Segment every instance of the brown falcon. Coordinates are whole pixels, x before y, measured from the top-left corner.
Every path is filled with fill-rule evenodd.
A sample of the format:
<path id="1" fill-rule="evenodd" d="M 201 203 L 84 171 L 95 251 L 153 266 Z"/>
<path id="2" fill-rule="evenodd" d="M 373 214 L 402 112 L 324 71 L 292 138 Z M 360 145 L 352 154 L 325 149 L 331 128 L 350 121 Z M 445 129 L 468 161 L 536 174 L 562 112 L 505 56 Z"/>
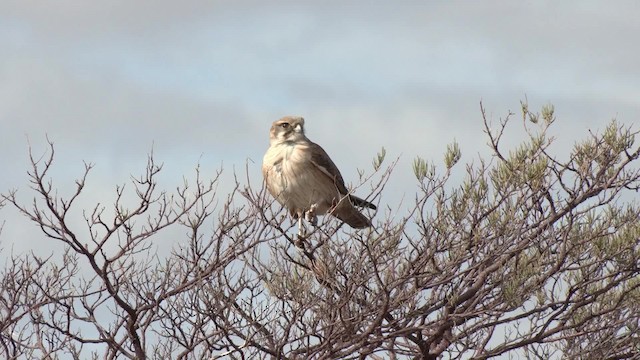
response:
<path id="1" fill-rule="evenodd" d="M 350 194 L 338 169 L 324 149 L 307 138 L 304 131 L 304 121 L 302 117 L 288 116 L 273 122 L 270 131 L 270 145 L 263 159 L 262 169 L 268 191 L 273 195 L 278 202 L 286 207 L 294 218 L 298 218 L 301 224 L 303 216 L 315 221 L 315 215 L 320 215 L 328 213 L 338 218 L 354 228 L 363 228 L 371 226 L 370 220 L 356 209 L 355 206 L 376 209 L 375 205 L 362 199 Z"/>

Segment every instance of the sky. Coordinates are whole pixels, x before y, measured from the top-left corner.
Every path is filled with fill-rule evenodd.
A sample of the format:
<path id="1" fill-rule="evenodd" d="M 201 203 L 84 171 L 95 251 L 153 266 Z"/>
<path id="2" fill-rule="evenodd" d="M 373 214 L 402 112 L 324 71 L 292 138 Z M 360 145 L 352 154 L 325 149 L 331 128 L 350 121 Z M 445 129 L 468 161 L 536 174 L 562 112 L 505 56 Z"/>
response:
<path id="1" fill-rule="evenodd" d="M 161 180 L 171 190 L 192 174 L 197 163 L 211 178 L 220 167 L 226 172 L 218 190 L 222 195 L 232 187 L 233 172 L 245 173 L 257 184 L 261 181 L 260 168 L 271 122 L 285 115 L 304 115 L 308 137 L 326 148 L 348 183 L 357 182 L 357 168 L 371 172 L 371 160 L 383 146 L 389 159 L 400 159 L 382 202 L 396 205 L 404 198 L 412 198 L 417 186 L 410 164 L 417 155 L 434 162 L 442 170 L 445 147 L 454 140 L 460 143 L 464 163 L 488 154 L 479 106 L 481 100 L 494 122 L 519 108 L 525 97 L 533 110 L 549 103 L 555 105 L 557 121 L 553 129 L 560 155 L 577 141 L 602 128 L 614 117 L 622 124 L 635 124 L 640 117 L 640 21 L 640 4 L 636 1 L 293 1 L 283 2 L 233 1 L 41 1 L 3 0 L 0 4 L 0 167 L 0 193 L 16 188 L 20 199 L 28 204 L 35 195 L 28 190 L 28 145 L 39 155 L 45 152 L 47 138 L 55 143 L 56 153 L 52 177 L 61 194 L 68 194 L 86 161 L 95 164 L 88 181 L 89 188 L 79 205 L 88 207 L 114 199 L 115 187 L 142 173 L 151 148 L 157 161 L 165 164 Z M 0 210 L 0 222 L 4 222 L 0 246 L 18 253 L 35 249 L 50 249 L 36 228 L 9 206 Z"/>

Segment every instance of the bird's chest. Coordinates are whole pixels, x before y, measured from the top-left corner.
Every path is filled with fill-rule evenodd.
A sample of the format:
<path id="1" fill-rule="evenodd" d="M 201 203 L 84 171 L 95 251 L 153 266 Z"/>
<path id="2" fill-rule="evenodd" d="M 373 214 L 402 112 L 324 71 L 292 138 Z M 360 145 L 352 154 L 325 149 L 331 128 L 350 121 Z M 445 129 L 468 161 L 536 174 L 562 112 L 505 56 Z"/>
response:
<path id="1" fill-rule="evenodd" d="M 306 145 L 282 145 L 271 147 L 264 156 L 263 169 L 268 190 L 275 197 L 277 201 L 285 206 L 293 213 L 298 213 L 310 208 L 310 206 L 315 205 L 317 214 L 324 214 L 340 196 L 336 187 L 330 179 L 321 171 L 317 167 L 312 160 L 311 151 Z"/>
<path id="2" fill-rule="evenodd" d="M 272 183 L 278 187 L 279 192 L 290 190 L 307 185 L 309 178 L 313 176 L 311 166 L 310 158 L 302 145 L 281 145 L 273 149 L 269 149 L 271 154 L 267 154 L 269 158 L 270 167 L 268 176 L 271 178 Z"/>
<path id="3" fill-rule="evenodd" d="M 304 145 L 284 145 L 270 148 L 265 156 L 264 163 L 265 176 L 270 193 L 282 204 L 291 209 L 305 209 L 315 202 L 319 207 L 319 211 L 323 211 L 328 207 L 326 199 L 332 199 L 337 196 L 334 186 L 322 186 L 326 176 L 317 170 L 311 159 L 310 153 Z"/>

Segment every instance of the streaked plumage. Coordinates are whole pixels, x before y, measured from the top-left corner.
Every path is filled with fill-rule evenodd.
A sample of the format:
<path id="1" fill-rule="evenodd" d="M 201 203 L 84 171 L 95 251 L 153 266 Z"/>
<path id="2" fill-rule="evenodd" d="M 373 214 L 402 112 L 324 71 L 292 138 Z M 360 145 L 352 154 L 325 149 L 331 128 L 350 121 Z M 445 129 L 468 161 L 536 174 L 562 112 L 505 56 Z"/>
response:
<path id="1" fill-rule="evenodd" d="M 272 123 L 270 134 L 270 146 L 263 159 L 263 165 L 262 169 L 268 190 L 280 204 L 284 205 L 295 218 L 304 217 L 314 204 L 314 214 L 321 215 L 328 212 L 355 228 L 362 228 L 371 226 L 370 220 L 357 210 L 354 206 L 376 208 L 373 204 L 350 194 L 338 169 L 323 148 L 309 140 L 304 134 L 304 119 L 300 117 L 288 116 Z"/>

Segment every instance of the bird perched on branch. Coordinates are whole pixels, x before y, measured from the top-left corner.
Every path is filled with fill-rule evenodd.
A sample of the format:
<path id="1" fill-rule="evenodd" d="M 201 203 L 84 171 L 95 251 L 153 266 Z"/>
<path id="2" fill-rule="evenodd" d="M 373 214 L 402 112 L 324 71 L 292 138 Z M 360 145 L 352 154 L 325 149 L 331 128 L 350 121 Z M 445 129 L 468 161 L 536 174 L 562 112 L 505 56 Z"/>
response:
<path id="1" fill-rule="evenodd" d="M 293 217 L 299 221 L 300 230 L 303 217 L 315 224 L 317 220 L 316 215 L 322 215 L 328 213 L 340 219 L 354 228 L 363 228 L 371 226 L 370 220 L 357 210 L 355 206 L 376 209 L 375 205 L 352 194 L 347 189 L 339 170 L 323 148 L 307 138 L 304 131 L 304 118 L 295 116 L 287 116 L 273 122 L 270 131 L 270 146 L 264 156 L 262 169 L 268 191 L 272 194 L 279 203 L 285 206 Z"/>

